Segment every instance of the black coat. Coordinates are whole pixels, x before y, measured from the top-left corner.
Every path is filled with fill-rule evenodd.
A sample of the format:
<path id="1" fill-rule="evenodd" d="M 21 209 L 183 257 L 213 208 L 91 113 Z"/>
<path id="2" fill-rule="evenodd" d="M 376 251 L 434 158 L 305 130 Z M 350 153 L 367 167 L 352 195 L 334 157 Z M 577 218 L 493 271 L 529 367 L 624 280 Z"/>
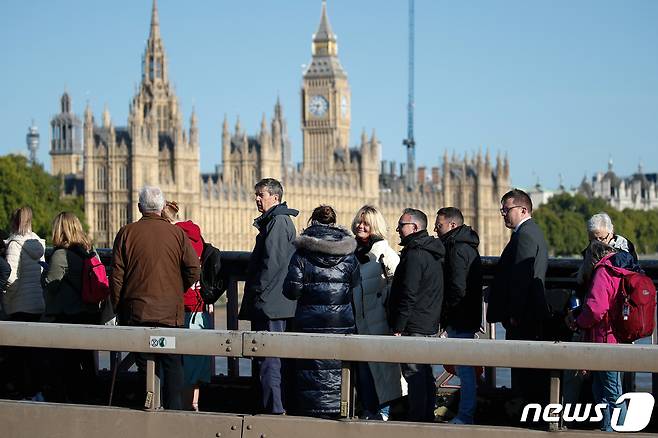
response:
<path id="1" fill-rule="evenodd" d="M 284 293 L 287 298 L 297 301 L 297 308 L 292 326 L 294 331 L 309 333 L 328 333 L 347 334 L 355 332 L 355 323 L 352 305 L 352 288 L 359 284 L 359 264 L 353 253 L 356 247 L 355 239 L 344 229 L 332 226 L 312 225 L 294 241 L 297 249 L 290 262 L 287 276 L 284 285 Z M 341 362 L 336 360 L 296 360 L 294 385 L 295 405 L 293 411 L 299 414 L 315 416 L 330 416 L 340 413 Z"/>
<path id="2" fill-rule="evenodd" d="M 514 232 L 500 257 L 488 300 L 487 319 L 490 323 L 501 322 L 506 329 L 506 338 L 511 339 L 521 339 L 534 340 L 542 338 L 542 323 L 550 316 L 545 296 L 545 277 L 548 264 L 548 254 L 547 245 L 541 230 L 532 218 L 520 225 L 518 231 Z M 509 325 L 512 317 L 518 322 L 516 326 Z"/>
<path id="3" fill-rule="evenodd" d="M 391 330 L 396 333 L 431 335 L 438 333 L 444 289 L 442 264 L 445 253 L 445 248 L 439 239 L 429 236 L 425 229 L 407 236 L 400 242 L 403 247 L 400 256 L 400 262 L 396 270 L 392 284 L 389 299 L 388 317 Z"/>
<path id="4" fill-rule="evenodd" d="M 248 272 L 243 299 L 238 318 L 247 320 L 264 319 L 284 319 L 294 316 L 295 310 L 295 302 L 284 297 L 282 293 L 283 284 L 290 259 L 295 250 L 293 243 L 297 232 L 289 216 L 297 216 L 298 211 L 287 207 L 285 202 L 271 208 L 254 221 L 254 226 L 259 230 L 254 248 L 251 254 L 248 266 Z"/>
<path id="5" fill-rule="evenodd" d="M 442 327 L 450 326 L 460 331 L 478 331 L 482 321 L 482 274 L 481 259 L 478 251 L 479 239 L 478 234 L 467 225 L 463 225 L 450 231 L 440 238 L 446 250 L 446 256 L 444 266 L 444 296 L 441 323 Z"/>

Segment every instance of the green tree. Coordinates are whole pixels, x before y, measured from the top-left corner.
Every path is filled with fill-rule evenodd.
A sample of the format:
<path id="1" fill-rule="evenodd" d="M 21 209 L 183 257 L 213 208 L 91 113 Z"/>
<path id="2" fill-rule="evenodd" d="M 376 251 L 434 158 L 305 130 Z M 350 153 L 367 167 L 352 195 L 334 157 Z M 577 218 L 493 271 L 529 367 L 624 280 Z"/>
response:
<path id="1" fill-rule="evenodd" d="M 50 240 L 52 220 L 56 214 L 62 211 L 70 211 L 77 215 L 84 224 L 83 197 L 65 197 L 61 196 L 62 179 L 46 172 L 41 165 L 31 165 L 25 157 L 17 155 L 0 156 L 0 204 L 0 228 L 9 232 L 9 223 L 12 212 L 17 208 L 24 206 L 30 206 L 33 210 L 33 231 L 43 238 Z"/>
<path id="2" fill-rule="evenodd" d="M 569 256 L 578 254 L 587 244 L 588 238 L 586 228 L 587 220 L 593 215 L 600 212 L 606 212 L 613 221 L 615 232 L 631 240 L 635 245 L 638 253 L 651 254 L 658 252 L 658 210 L 643 211 L 626 209 L 620 212 L 607 204 L 605 200 L 599 198 L 589 199 L 581 195 L 573 195 L 562 193 L 553 197 L 545 204 L 539 207 L 533 212 L 533 216 L 545 234 L 551 254 L 558 256 Z"/>

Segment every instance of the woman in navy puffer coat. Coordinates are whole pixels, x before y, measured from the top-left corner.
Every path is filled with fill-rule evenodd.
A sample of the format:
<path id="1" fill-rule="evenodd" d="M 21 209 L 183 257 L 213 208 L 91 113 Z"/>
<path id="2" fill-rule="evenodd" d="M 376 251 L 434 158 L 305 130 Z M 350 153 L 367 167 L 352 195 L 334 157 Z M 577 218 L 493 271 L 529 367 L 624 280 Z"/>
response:
<path id="1" fill-rule="evenodd" d="M 352 305 L 352 288 L 359 284 L 359 264 L 353 253 L 356 246 L 355 240 L 345 228 L 335 226 L 336 218 L 335 210 L 328 206 L 320 206 L 315 209 L 310 220 L 310 225 L 295 241 L 296 251 L 289 264 L 289 269 L 284 285 L 284 293 L 289 299 L 298 300 L 293 326 L 293 331 L 309 333 L 328 333 L 347 334 L 355 332 L 355 323 Z M 297 360 L 294 365 L 293 394 L 294 412 L 300 415 L 327 417 L 336 417 L 340 411 L 341 362 L 337 360 Z"/>

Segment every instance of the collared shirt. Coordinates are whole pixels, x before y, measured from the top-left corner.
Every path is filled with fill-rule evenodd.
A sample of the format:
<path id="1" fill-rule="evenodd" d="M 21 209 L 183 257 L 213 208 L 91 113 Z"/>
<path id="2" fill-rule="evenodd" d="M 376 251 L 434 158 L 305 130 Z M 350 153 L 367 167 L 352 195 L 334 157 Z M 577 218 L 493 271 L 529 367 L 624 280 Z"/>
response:
<path id="1" fill-rule="evenodd" d="M 532 218 L 530 217 L 528 217 L 524 219 L 518 224 L 517 225 L 514 229 L 514 232 L 517 232 L 521 225 L 528 220 Z"/>

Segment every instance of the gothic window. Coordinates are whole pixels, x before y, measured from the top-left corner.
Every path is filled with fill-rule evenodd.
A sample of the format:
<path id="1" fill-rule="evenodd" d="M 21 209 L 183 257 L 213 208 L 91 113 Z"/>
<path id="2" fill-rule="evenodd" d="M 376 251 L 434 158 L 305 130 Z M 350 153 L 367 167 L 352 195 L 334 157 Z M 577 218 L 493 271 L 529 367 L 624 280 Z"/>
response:
<path id="1" fill-rule="evenodd" d="M 148 65 L 149 67 L 149 76 L 150 80 L 154 80 L 154 58 L 152 57 L 150 57 Z"/>
<path id="2" fill-rule="evenodd" d="M 233 181 L 236 185 L 237 184 L 240 182 L 240 175 L 238 167 L 233 170 Z"/>
<path id="3" fill-rule="evenodd" d="M 119 206 L 119 226 L 123 226 L 127 224 L 128 224 L 128 207 L 126 206 Z"/>
<path id="4" fill-rule="evenodd" d="M 107 231 L 108 227 L 107 206 L 103 204 L 99 204 L 97 208 L 97 227 L 98 231 L 103 232 Z"/>
<path id="5" fill-rule="evenodd" d="M 120 166 L 119 167 L 119 179 L 118 183 L 120 191 L 121 190 L 126 190 L 128 185 L 127 176 L 127 166 L 123 165 L 122 165 Z"/>
<path id="6" fill-rule="evenodd" d="M 106 190 L 107 188 L 107 179 L 106 170 L 105 166 L 98 166 L 96 172 L 96 180 L 97 178 L 96 186 L 98 190 Z"/>

